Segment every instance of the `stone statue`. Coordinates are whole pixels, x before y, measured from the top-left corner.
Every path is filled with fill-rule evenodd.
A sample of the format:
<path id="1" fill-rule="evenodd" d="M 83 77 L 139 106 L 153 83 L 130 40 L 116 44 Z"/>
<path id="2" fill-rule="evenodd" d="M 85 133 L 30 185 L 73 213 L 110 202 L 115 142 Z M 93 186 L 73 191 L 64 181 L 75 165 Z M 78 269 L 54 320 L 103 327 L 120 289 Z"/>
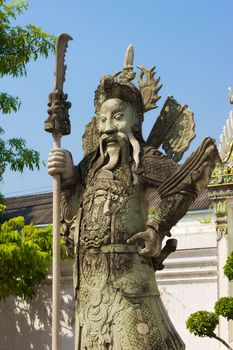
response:
<path id="1" fill-rule="evenodd" d="M 61 149 L 51 151 L 48 164 L 49 175 L 61 174 L 62 196 L 61 194 L 62 220 L 68 250 L 74 258 L 74 282 L 76 305 L 76 313 L 75 350 L 137 350 L 180 350 L 186 348 L 170 320 L 161 301 L 155 278 L 155 270 L 164 268 L 162 263 L 169 253 L 175 250 L 176 240 L 167 239 L 166 245 L 162 248 L 163 240 L 171 236 L 170 229 L 181 219 L 200 192 L 207 186 L 211 172 L 218 157 L 218 153 L 212 138 L 206 138 L 199 147 L 181 167 L 177 164 L 194 136 L 193 114 L 187 107 L 179 105 L 172 97 L 168 97 L 147 141 L 144 141 L 141 128 L 145 112 L 154 108 L 159 98 L 158 93 L 160 89 L 159 78 L 155 79 L 155 68 L 149 69 L 139 66 L 140 74 L 138 79 L 139 89 L 131 81 L 136 77 L 133 68 L 133 47 L 129 46 L 126 53 L 123 70 L 113 75 L 104 76 L 96 90 L 94 103 L 96 114 L 87 126 L 83 139 L 85 156 L 78 166 L 74 166 L 71 155 L 68 151 Z M 158 205 L 154 216 L 148 218 L 148 201 L 150 193 L 157 191 Z M 162 145 L 167 155 L 162 154 L 158 149 Z"/>

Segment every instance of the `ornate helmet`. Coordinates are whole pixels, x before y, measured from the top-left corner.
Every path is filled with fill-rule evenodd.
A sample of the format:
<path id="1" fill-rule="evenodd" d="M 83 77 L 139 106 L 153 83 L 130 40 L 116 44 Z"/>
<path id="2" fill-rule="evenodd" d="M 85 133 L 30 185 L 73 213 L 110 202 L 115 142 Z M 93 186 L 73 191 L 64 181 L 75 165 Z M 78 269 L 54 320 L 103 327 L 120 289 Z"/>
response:
<path id="1" fill-rule="evenodd" d="M 133 132 L 138 139 L 142 139 L 141 129 L 141 125 L 143 121 L 143 113 L 155 108 L 156 108 L 156 104 L 159 99 L 158 92 L 161 89 L 162 85 L 158 85 L 161 78 L 154 79 L 155 71 L 155 66 L 149 69 L 139 65 L 140 73 L 138 77 L 138 82 L 139 88 L 130 82 L 135 78 L 136 74 L 133 70 L 134 49 L 133 45 L 129 45 L 126 51 L 123 70 L 111 75 L 106 75 L 101 78 L 100 83 L 96 89 L 94 102 L 97 116 L 101 106 L 107 99 L 118 98 L 130 104 L 136 112 L 136 117 L 135 124 L 133 127 Z"/>
<path id="2" fill-rule="evenodd" d="M 144 112 L 146 112 L 152 109 L 156 108 L 156 104 L 159 99 L 158 92 L 163 85 L 159 85 L 160 78 L 154 79 L 155 71 L 155 66 L 150 69 L 139 65 L 140 72 L 137 80 L 139 87 L 136 87 L 131 81 L 135 78 L 136 74 L 133 70 L 134 49 L 132 45 L 129 45 L 126 51 L 123 70 L 111 75 L 107 75 L 103 76 L 95 92 L 95 97 L 94 101 L 96 114 L 86 126 L 85 132 L 83 136 L 83 144 L 84 154 L 87 155 L 96 150 L 99 144 L 98 131 L 98 115 L 102 104 L 109 99 L 118 98 L 130 104 L 135 112 L 135 121 L 132 127 L 132 131 L 137 139 L 143 141 L 141 126 L 142 126 Z"/>

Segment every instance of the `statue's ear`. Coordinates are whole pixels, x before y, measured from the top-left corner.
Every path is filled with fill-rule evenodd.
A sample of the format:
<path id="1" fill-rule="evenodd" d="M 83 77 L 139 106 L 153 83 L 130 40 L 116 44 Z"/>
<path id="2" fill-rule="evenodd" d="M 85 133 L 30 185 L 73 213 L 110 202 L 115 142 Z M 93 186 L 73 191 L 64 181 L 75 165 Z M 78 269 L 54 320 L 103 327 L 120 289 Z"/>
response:
<path id="1" fill-rule="evenodd" d="M 84 155 L 86 156 L 91 153 L 95 151 L 97 149 L 99 142 L 99 137 L 98 124 L 97 117 L 95 116 L 93 116 L 90 122 L 86 125 L 84 134 L 83 135 L 82 139 L 83 143 L 83 147 Z"/>
<path id="2" fill-rule="evenodd" d="M 131 122 L 131 126 L 133 130 L 139 130 L 141 126 L 140 114 L 139 113 L 137 114 L 133 114 L 132 117 Z"/>

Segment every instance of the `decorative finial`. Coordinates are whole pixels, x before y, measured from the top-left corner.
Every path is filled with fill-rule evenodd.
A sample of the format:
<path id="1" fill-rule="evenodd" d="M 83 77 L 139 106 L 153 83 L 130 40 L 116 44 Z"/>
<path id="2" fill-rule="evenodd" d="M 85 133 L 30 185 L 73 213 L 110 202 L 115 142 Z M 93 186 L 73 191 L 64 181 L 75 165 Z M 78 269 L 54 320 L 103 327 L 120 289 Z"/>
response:
<path id="1" fill-rule="evenodd" d="M 124 59 L 124 69 L 133 69 L 134 53 L 134 48 L 132 44 L 131 44 L 127 47 Z"/>
<path id="2" fill-rule="evenodd" d="M 221 158 L 223 162 L 227 162 L 230 160 L 232 161 L 233 140 L 233 112 L 231 111 L 224 127 L 223 126 L 223 131 L 221 136 L 220 137 L 220 142 L 219 151 Z"/>
<path id="3" fill-rule="evenodd" d="M 131 44 L 127 47 L 124 59 L 124 65 L 123 69 L 120 74 L 119 78 L 119 82 L 124 83 L 129 83 L 135 78 L 136 74 L 133 70 L 134 51 L 134 48 L 132 44 Z"/>
<path id="4" fill-rule="evenodd" d="M 122 71 L 115 72 L 113 75 L 105 76 L 101 79 L 101 83 L 98 89 L 96 94 L 95 105 L 98 110 L 99 106 L 103 102 L 100 97 L 103 92 L 109 91 L 108 99 L 110 95 L 111 96 L 122 95 L 118 92 L 123 89 L 127 100 L 134 100 L 134 104 L 140 105 L 140 113 L 146 112 L 157 107 L 156 105 L 160 97 L 158 93 L 162 86 L 159 82 L 160 82 L 160 77 L 155 77 L 155 67 L 149 68 L 142 66 L 137 66 L 140 70 L 138 78 L 138 87 L 131 82 L 135 78 L 136 74 L 133 70 L 134 52 L 134 48 L 132 44 L 127 47 L 124 59 L 124 65 Z M 110 90 L 114 85 L 114 93 Z"/>
<path id="5" fill-rule="evenodd" d="M 228 87 L 228 95 L 230 104 L 233 104 L 233 95 L 231 87 Z"/>

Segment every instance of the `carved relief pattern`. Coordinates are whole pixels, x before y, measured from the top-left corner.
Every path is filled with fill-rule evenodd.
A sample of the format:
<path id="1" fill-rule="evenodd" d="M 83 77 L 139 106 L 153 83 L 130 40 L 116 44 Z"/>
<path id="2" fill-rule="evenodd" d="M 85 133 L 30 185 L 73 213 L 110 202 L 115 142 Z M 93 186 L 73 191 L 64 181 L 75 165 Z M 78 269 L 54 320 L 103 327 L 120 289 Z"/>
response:
<path id="1" fill-rule="evenodd" d="M 153 349 L 170 350 L 176 348 L 168 336 L 162 323 L 155 297 L 125 297 L 123 292 L 116 288 L 110 272 L 110 266 L 108 258 L 103 254 L 99 254 L 93 251 L 88 250 L 82 258 L 81 267 L 81 275 L 80 302 L 79 315 L 83 329 L 82 332 L 82 349 L 105 350 L 103 349 L 122 350 L 136 350 Z M 119 345 L 113 340 L 117 335 Z M 126 276 L 125 283 L 132 283 Z M 130 278 L 135 279 L 132 273 Z"/>
<path id="2" fill-rule="evenodd" d="M 129 253 L 102 253 L 101 248 L 112 243 L 125 243 L 129 230 L 127 226 L 128 216 L 140 215 L 140 208 L 143 198 L 139 199 L 134 187 L 125 183 L 130 181 L 123 170 L 117 169 L 114 179 L 102 178 L 99 173 L 89 181 L 83 203 L 83 218 L 81 226 L 79 264 L 80 279 L 79 298 L 79 305 L 77 309 L 77 317 L 82 328 L 81 337 L 81 349 L 90 350 L 131 350 L 135 349 L 142 350 L 147 349 L 176 350 L 174 344 L 170 347 L 166 345 L 171 342 L 159 315 L 158 307 L 155 300 L 159 298 L 154 278 L 154 273 L 151 259 L 142 257 L 137 254 Z M 134 219 L 137 224 L 137 228 L 131 221 L 131 226 L 136 232 L 140 231 L 141 223 Z"/>
<path id="3" fill-rule="evenodd" d="M 109 244 L 116 239 L 117 233 L 125 231 L 125 219 L 124 214 L 127 209 L 122 206 L 127 190 L 122 182 L 108 178 L 101 177 L 101 171 L 94 179 L 90 179 L 88 184 L 83 203 L 84 213 L 81 229 L 81 235 L 80 239 L 82 256 L 80 264 L 80 315 L 81 323 L 84 325 L 82 335 L 82 349 L 89 349 L 97 350 L 106 349 L 113 349 L 113 337 L 112 328 L 113 314 L 111 311 L 114 305 L 117 301 L 116 293 L 111 282 L 113 278 L 110 255 L 100 253 L 101 246 Z M 120 220 L 116 220 L 119 214 L 121 212 L 119 216 Z M 120 313 L 120 307 L 116 308 Z M 114 231 L 114 237 L 111 235 Z M 114 228 L 118 225 L 118 229 Z"/>
<path id="4" fill-rule="evenodd" d="M 216 227 L 217 239 L 219 240 L 224 237 L 228 238 L 228 222 L 227 205 L 228 199 L 232 198 L 233 188 L 233 168 L 231 162 L 227 163 L 217 163 L 212 174 L 208 187 L 210 197 L 214 204 L 215 219 Z"/>
<path id="5" fill-rule="evenodd" d="M 214 202 L 214 210 L 216 218 L 215 219 L 217 236 L 217 240 L 220 240 L 223 236 L 226 237 L 228 236 L 228 232 L 227 213 L 227 203 L 226 199 L 222 199 Z"/>
<path id="6" fill-rule="evenodd" d="M 99 254 L 92 250 L 87 250 L 81 261 L 81 271 L 80 308 L 80 315 L 83 326 L 84 324 L 82 338 L 82 349 L 92 349 L 99 350 L 107 348 L 107 344 L 111 344 L 112 340 L 110 333 L 110 316 L 109 311 L 114 299 L 114 293 L 112 294 L 108 291 L 106 291 L 106 284 L 109 273 L 109 268 L 106 256 L 103 254 Z"/>
<path id="7" fill-rule="evenodd" d="M 151 349 L 155 348 L 161 350 L 168 350 L 160 331 L 158 325 L 158 321 L 153 313 L 142 299 L 131 298 L 133 299 L 125 301 L 125 305 L 124 312 L 118 313 L 116 316 L 116 324 L 119 334 L 121 334 L 120 340 L 122 349 L 127 350 L 136 349 L 138 350 Z"/>
<path id="8" fill-rule="evenodd" d="M 172 96 L 169 96 L 166 101 L 156 122 L 147 140 L 148 144 L 152 145 L 157 148 L 161 145 L 167 154 L 168 158 L 172 159 L 178 162 L 182 157 L 184 153 L 188 148 L 191 142 L 195 136 L 194 128 L 195 128 L 194 120 L 192 111 L 188 109 L 188 106 L 186 105 L 181 106 Z"/>
<path id="9" fill-rule="evenodd" d="M 91 246 L 100 247 L 101 244 L 109 244 L 111 240 L 111 232 L 115 231 L 111 228 L 116 214 L 122 207 L 126 192 L 126 189 L 122 183 L 108 179 L 95 179 L 94 185 L 90 185 L 89 185 L 85 195 L 83 204 L 84 210 L 84 216 L 82 222 L 81 233 L 81 245 L 87 247 Z M 125 228 L 124 215 L 120 220 L 122 228 L 121 231 L 124 232 Z M 123 215 L 125 209 L 124 207 L 121 211 Z M 94 186 L 95 190 L 93 190 L 93 186 Z"/>
<path id="10" fill-rule="evenodd" d="M 227 164 L 217 163 L 212 173 L 211 178 L 209 183 L 209 187 L 213 186 L 217 187 L 215 186 L 227 185 L 225 184 L 232 185 L 233 183 L 233 168 L 231 164 Z"/>
<path id="11" fill-rule="evenodd" d="M 181 158 L 195 134 L 194 127 L 193 114 L 186 105 L 182 106 L 169 96 L 151 132 L 147 142 L 143 142 L 142 129 L 143 113 L 156 107 L 160 87 L 159 78 L 155 78 L 155 67 L 150 69 L 140 66 L 139 89 L 132 82 L 135 76 L 133 69 L 134 50 L 131 44 L 126 51 L 123 70 L 112 75 L 105 75 L 96 89 L 94 102 L 96 115 L 87 126 L 83 140 L 85 156 L 79 166 L 75 168 L 72 175 L 65 171 L 62 177 L 62 221 L 66 225 L 64 233 L 67 240 L 74 243 L 74 283 L 77 302 L 76 315 L 76 350 L 183 350 L 185 346 L 174 328 L 162 306 L 154 274 L 153 255 L 166 257 L 168 253 L 174 251 L 173 247 L 160 249 L 164 234 L 168 234 L 171 228 L 185 213 L 198 192 L 205 188 L 217 157 L 217 152 L 212 139 L 206 138 L 196 152 L 180 167 L 176 164 Z M 157 191 L 161 200 L 156 211 L 153 226 L 147 219 L 148 206 L 146 201 L 151 190 Z M 162 146 L 168 157 L 162 156 L 157 149 Z M 69 107 L 66 101 L 61 100 L 61 108 Z M 219 206 L 219 218 L 224 218 L 223 210 Z M 139 254 L 142 247 L 147 256 Z"/>
<path id="12" fill-rule="evenodd" d="M 97 128 L 97 123 L 96 116 L 93 116 L 90 122 L 86 125 L 85 132 L 82 138 L 83 144 L 84 155 L 88 155 L 89 154 L 97 149 L 99 142 L 99 140 Z"/>

